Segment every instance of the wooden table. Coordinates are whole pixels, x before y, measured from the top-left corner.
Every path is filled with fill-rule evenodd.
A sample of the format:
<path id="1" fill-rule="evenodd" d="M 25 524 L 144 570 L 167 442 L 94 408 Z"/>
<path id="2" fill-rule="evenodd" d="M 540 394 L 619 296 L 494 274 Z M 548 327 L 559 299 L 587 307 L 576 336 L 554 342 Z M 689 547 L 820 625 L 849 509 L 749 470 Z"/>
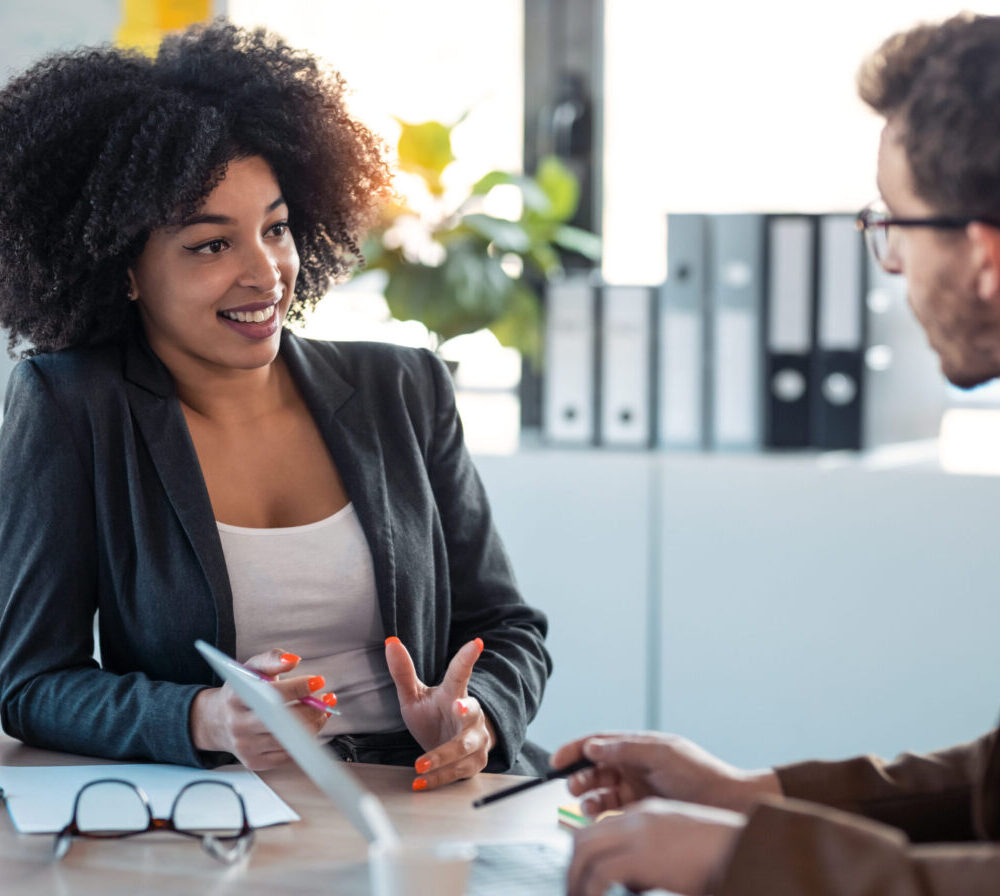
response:
<path id="1" fill-rule="evenodd" d="M 151 834 L 105 843 L 77 839 L 66 857 L 57 861 L 52 856 L 53 835 L 18 835 L 6 811 L 0 812 L 0 893 L 4 896 L 113 896 L 117 894 L 227 894 L 279 896 L 286 893 L 367 894 L 366 843 L 331 803 L 292 763 L 260 775 L 303 818 L 300 822 L 259 829 L 250 856 L 231 868 L 213 859 L 192 840 L 167 834 Z M 410 787 L 414 774 L 409 768 L 357 764 L 352 767 L 363 785 L 380 797 L 401 834 L 475 841 L 538 841 L 565 847 L 569 834 L 557 826 L 557 806 L 568 799 L 564 783 L 555 781 L 513 798 L 474 811 L 470 804 L 478 797 L 524 779 L 516 777 L 486 774 L 433 791 L 415 794 Z M 102 760 L 29 748 L 0 733 L 0 766 L 102 764 Z"/>

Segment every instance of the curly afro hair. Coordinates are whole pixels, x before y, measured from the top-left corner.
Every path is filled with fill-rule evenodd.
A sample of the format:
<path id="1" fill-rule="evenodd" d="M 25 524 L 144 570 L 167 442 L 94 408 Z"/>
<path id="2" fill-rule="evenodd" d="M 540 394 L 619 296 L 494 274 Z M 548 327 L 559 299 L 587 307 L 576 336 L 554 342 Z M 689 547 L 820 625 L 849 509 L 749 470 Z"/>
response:
<path id="1" fill-rule="evenodd" d="M 193 213 L 221 178 L 229 160 L 258 154 L 271 164 L 286 200 L 301 267 L 289 320 L 296 321 L 362 258 L 357 241 L 391 189 L 383 143 L 346 112 L 344 81 L 306 52 L 297 51 L 263 29 L 248 31 L 221 20 L 166 37 L 154 61 L 136 52 L 101 46 L 48 56 L 0 91 L 0 325 L 8 329 L 11 350 L 20 342 L 31 343 L 28 355 L 122 339 L 130 319 L 127 270 L 140 253 L 151 231 Z"/>

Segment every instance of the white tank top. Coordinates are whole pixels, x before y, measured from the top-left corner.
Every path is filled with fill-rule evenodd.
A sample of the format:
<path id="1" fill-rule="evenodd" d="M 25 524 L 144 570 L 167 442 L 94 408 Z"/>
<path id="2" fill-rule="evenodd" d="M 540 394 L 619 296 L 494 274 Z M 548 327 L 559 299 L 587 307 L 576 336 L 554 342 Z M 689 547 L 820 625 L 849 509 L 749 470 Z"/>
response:
<path id="1" fill-rule="evenodd" d="M 326 688 L 337 693 L 340 716 L 331 716 L 320 735 L 324 740 L 341 733 L 378 733 L 404 729 L 396 693 L 384 657 L 385 632 L 379 612 L 371 554 L 352 504 L 316 523 L 296 527 L 259 529 L 217 523 L 232 588 L 236 636 L 236 659 L 243 661 L 273 647 L 302 657 L 293 675 L 324 675 Z"/>

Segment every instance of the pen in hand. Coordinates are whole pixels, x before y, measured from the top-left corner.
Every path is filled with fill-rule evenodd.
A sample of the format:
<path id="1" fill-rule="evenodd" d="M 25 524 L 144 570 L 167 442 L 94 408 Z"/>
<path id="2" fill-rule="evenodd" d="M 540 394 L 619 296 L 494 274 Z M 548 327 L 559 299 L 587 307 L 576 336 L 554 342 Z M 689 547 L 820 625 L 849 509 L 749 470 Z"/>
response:
<path id="1" fill-rule="evenodd" d="M 330 716 L 335 715 L 341 715 L 339 711 L 333 708 L 336 702 L 336 698 L 331 693 L 332 700 L 329 704 L 318 698 L 311 696 L 306 696 L 298 698 L 294 701 L 322 711 Z M 246 672 L 263 681 L 272 681 L 271 678 L 256 670 L 241 664 L 236 664 Z"/>
<path id="2" fill-rule="evenodd" d="M 578 771 L 591 767 L 595 764 L 589 759 L 583 758 L 562 768 L 549 771 L 544 776 L 497 791 L 485 797 L 481 797 L 473 802 L 473 807 L 478 808 L 493 802 L 535 787 L 552 780 L 566 777 Z"/>

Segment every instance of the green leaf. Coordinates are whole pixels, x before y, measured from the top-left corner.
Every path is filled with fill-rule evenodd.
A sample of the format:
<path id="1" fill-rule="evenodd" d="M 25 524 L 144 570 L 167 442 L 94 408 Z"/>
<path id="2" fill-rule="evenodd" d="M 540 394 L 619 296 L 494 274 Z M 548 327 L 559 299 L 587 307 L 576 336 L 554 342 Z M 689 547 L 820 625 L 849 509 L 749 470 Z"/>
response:
<path id="1" fill-rule="evenodd" d="M 547 277 L 551 277 L 560 272 L 562 268 L 560 256 L 556 250 L 550 245 L 546 243 L 541 243 L 532 247 L 528 255 L 529 260 Z"/>
<path id="2" fill-rule="evenodd" d="M 535 179 L 550 201 L 550 207 L 547 217 L 557 221 L 565 221 L 572 217 L 576 211 L 579 200 L 579 185 L 573 172 L 555 156 L 546 156 L 540 161 Z"/>
<path id="3" fill-rule="evenodd" d="M 506 172 L 495 170 L 485 175 L 476 182 L 472 188 L 472 195 L 486 195 L 497 185 L 514 183 L 517 179 L 516 176 Z"/>
<path id="4" fill-rule="evenodd" d="M 520 224 L 504 219 L 499 219 L 483 214 L 471 214 L 464 217 L 463 222 L 464 226 L 482 237 L 489 243 L 493 243 L 498 250 L 520 253 L 527 252 L 531 247 L 531 238 Z"/>
<path id="5" fill-rule="evenodd" d="M 518 349 L 536 370 L 540 368 L 542 349 L 542 331 L 539 301 L 535 293 L 522 283 L 517 283 L 512 290 L 505 313 L 492 323 L 489 328 L 503 345 Z"/>
<path id="6" fill-rule="evenodd" d="M 599 236 L 586 230 L 568 225 L 562 225 L 556 229 L 552 237 L 553 241 L 562 248 L 576 252 L 593 261 L 600 261 L 602 249 L 602 241 Z"/>
<path id="7" fill-rule="evenodd" d="M 430 121 L 416 124 L 403 121 L 397 118 L 401 131 L 397 147 L 400 169 L 422 177 L 432 194 L 439 195 L 444 191 L 440 175 L 455 159 L 451 143 L 451 128 L 437 121 Z"/>

